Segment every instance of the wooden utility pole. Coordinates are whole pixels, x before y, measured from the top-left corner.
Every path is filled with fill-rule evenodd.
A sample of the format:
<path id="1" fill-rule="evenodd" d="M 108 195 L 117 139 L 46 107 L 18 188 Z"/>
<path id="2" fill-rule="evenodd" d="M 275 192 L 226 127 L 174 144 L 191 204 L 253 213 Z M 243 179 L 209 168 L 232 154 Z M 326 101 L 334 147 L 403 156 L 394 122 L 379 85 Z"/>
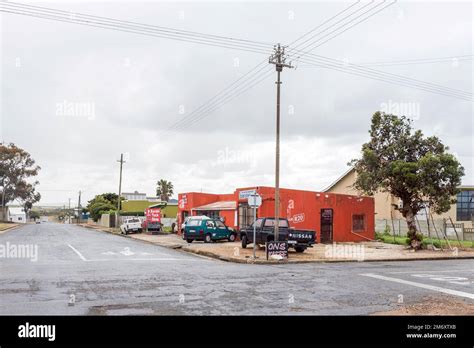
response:
<path id="1" fill-rule="evenodd" d="M 116 161 L 120 163 L 119 185 L 118 194 L 117 210 L 116 219 L 116 228 L 120 228 L 119 223 L 119 215 L 121 207 L 121 198 L 120 200 L 121 195 L 122 175 L 123 162 L 124 164 L 125 162 L 123 159 L 123 152 L 120 157 L 120 158 L 121 159 Z"/>
<path id="2" fill-rule="evenodd" d="M 78 224 L 79 224 L 81 213 L 81 191 L 79 191 L 78 202 L 78 216 L 77 220 Z"/>
<path id="3" fill-rule="evenodd" d="M 269 63 L 275 65 L 277 73 L 277 82 L 276 80 L 277 88 L 276 113 L 276 147 L 275 170 L 275 213 L 274 236 L 274 240 L 277 241 L 279 240 L 279 230 L 280 196 L 280 186 L 279 188 L 280 180 L 280 87 L 281 83 L 280 74 L 284 68 L 282 67 L 292 68 L 291 64 L 286 64 L 285 48 L 280 46 L 280 43 L 274 47 L 274 54 L 270 56 Z"/>

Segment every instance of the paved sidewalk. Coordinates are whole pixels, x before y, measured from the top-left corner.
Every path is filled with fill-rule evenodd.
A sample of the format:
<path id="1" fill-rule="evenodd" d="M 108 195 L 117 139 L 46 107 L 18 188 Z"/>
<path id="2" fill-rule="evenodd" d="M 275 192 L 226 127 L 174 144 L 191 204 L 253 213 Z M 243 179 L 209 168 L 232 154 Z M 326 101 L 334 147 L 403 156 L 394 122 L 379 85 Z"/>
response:
<path id="1" fill-rule="evenodd" d="M 218 242 L 208 243 L 198 242 L 188 243 L 176 234 L 162 235 L 152 235 L 147 233 L 122 235 L 113 229 L 106 229 L 99 226 L 83 225 L 85 227 L 92 228 L 130 238 L 174 249 L 180 249 L 184 251 L 231 262 L 242 263 L 274 264 L 279 263 L 342 262 L 392 261 L 432 260 L 455 259 L 474 259 L 474 250 L 462 249 L 446 250 L 425 250 L 415 251 L 407 248 L 406 246 L 376 242 L 318 244 L 308 249 L 303 253 L 297 253 L 290 248 L 288 261 L 266 260 L 264 247 L 256 250 L 256 259 L 252 258 L 253 250 L 251 245 L 242 250 L 240 242 Z"/>

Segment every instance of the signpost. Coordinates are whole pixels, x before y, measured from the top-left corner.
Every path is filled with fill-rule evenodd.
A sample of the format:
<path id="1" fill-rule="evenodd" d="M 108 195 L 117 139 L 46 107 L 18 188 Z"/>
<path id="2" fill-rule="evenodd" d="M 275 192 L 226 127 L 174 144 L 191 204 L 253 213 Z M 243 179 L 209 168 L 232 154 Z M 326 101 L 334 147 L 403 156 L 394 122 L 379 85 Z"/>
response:
<path id="1" fill-rule="evenodd" d="M 259 195 L 255 192 L 251 193 L 248 198 L 248 203 L 250 207 L 253 207 L 254 217 L 253 222 L 254 220 L 253 237 L 253 257 L 255 260 L 256 256 L 255 254 L 256 252 L 256 223 L 255 225 L 256 217 L 256 210 L 262 203 L 262 199 L 260 195 Z"/>
<path id="2" fill-rule="evenodd" d="M 288 259 L 288 242 L 286 241 L 272 241 L 270 242 L 266 242 L 266 259 L 268 260 L 270 256 L 270 258 L 274 258 L 279 260 Z"/>

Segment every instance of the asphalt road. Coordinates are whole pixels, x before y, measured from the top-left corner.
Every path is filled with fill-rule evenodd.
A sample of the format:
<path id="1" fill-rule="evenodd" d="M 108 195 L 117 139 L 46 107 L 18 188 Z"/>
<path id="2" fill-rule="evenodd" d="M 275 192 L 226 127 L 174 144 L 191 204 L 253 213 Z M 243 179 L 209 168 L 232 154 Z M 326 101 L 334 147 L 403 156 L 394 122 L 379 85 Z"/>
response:
<path id="1" fill-rule="evenodd" d="M 317 264 L 252 265 L 230 263 L 206 258 L 76 226 L 45 223 L 36 225 L 28 225 L 0 234 L 0 279 L 0 315 L 73 315 L 84 314 L 101 315 L 146 314 L 155 315 L 295 315 L 302 314 L 331 315 L 363 315 L 399 308 L 401 299 L 406 304 L 418 303 L 430 299 L 454 298 L 474 304 L 474 260 L 346 263 Z M 13 251 L 21 247 L 30 252 L 27 258 L 14 257 Z M 34 252 L 37 245 L 37 261 Z"/>

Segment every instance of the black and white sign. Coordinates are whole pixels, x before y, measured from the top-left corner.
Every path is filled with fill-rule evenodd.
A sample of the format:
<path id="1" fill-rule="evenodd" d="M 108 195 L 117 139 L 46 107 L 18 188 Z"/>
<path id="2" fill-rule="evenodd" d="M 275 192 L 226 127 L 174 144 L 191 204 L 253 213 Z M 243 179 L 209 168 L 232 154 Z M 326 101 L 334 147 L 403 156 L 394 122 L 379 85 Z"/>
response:
<path id="1" fill-rule="evenodd" d="M 262 199 L 261 196 L 256 193 L 254 193 L 248 197 L 248 203 L 250 207 L 260 207 L 262 203 Z"/>
<path id="2" fill-rule="evenodd" d="M 288 242 L 286 241 L 270 241 L 272 242 L 267 242 L 265 243 L 266 249 L 266 259 L 278 259 L 276 260 L 288 259 Z"/>

